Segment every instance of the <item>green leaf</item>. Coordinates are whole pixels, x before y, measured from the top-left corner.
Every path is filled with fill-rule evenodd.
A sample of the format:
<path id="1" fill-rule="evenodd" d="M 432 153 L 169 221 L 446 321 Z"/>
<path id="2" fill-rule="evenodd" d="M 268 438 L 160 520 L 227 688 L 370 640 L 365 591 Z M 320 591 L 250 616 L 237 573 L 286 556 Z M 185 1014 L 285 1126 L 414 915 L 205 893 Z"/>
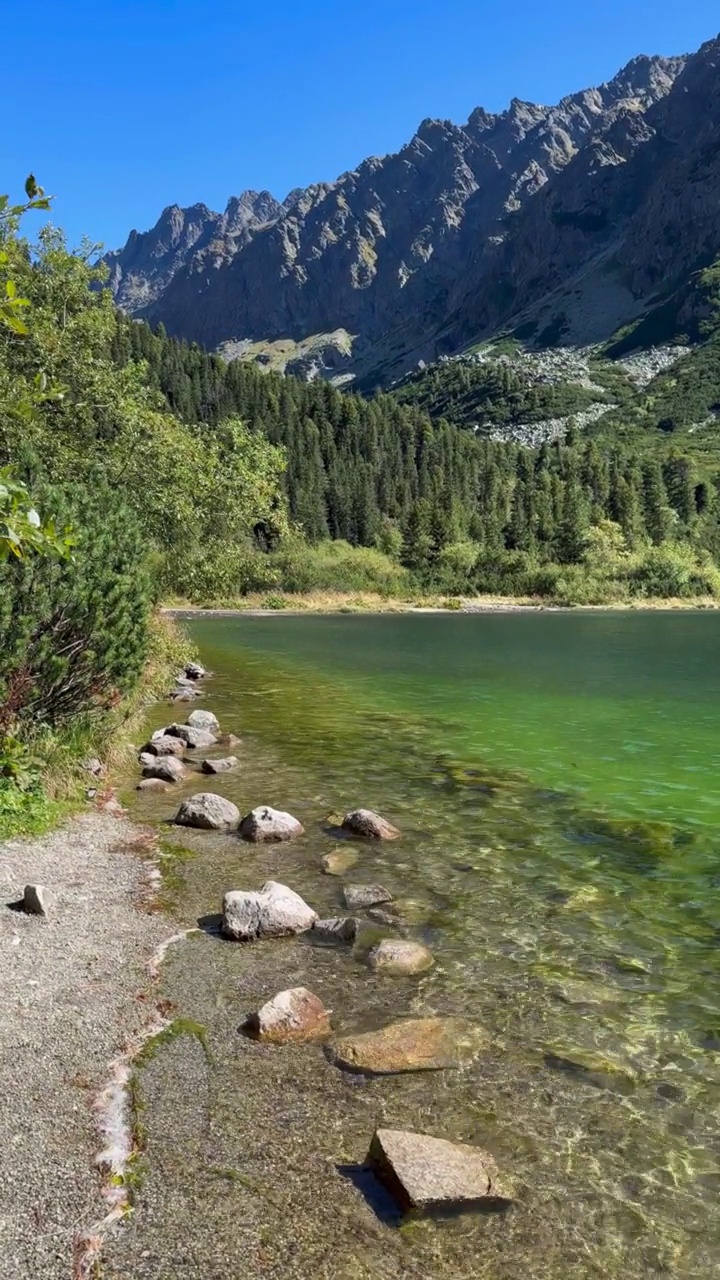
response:
<path id="1" fill-rule="evenodd" d="M 17 292 L 17 288 L 13 280 L 7 280 L 5 286 L 6 296 L 12 299 L 16 297 Z"/>
<path id="2" fill-rule="evenodd" d="M 36 180 L 32 173 L 28 175 L 25 184 L 25 190 L 27 197 L 31 200 L 39 194 L 42 195 L 42 191 L 38 187 Z"/>

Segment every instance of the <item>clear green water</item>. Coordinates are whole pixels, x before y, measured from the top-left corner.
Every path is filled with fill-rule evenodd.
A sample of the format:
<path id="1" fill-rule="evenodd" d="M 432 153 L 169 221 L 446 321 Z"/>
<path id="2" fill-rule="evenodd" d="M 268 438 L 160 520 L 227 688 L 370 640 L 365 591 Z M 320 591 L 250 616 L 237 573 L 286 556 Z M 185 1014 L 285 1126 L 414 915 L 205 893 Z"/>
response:
<path id="1" fill-rule="evenodd" d="M 251 850 L 233 837 L 186 833 L 171 837 L 191 852 L 172 900 L 186 923 L 215 910 L 225 888 L 255 887 L 270 875 L 292 885 L 325 915 L 339 910 L 341 882 L 320 874 L 320 855 L 336 846 L 327 819 L 357 804 L 378 809 L 403 829 L 400 842 L 362 848 L 350 880 L 382 882 L 394 894 L 407 930 L 431 943 L 437 966 L 420 980 L 378 979 L 355 956 L 295 942 L 236 948 L 207 933 L 174 954 L 165 977 L 166 993 L 180 1012 L 204 1021 L 217 1054 L 213 1069 L 178 1047 L 148 1073 L 150 1182 L 144 1205 L 117 1258 L 118 1275 L 171 1277 L 187 1254 L 172 1252 L 189 1202 L 197 1269 L 184 1262 L 183 1276 L 221 1276 L 242 1219 L 250 1275 L 361 1277 L 622 1277 L 711 1277 L 720 1265 L 720 786 L 720 617 L 701 614 L 424 616 L 215 620 L 192 625 L 203 659 L 216 672 L 206 699 L 226 730 L 242 734 L 241 770 L 211 783 L 245 810 L 263 802 L 290 809 L 305 823 L 306 837 L 289 847 Z M 315 1047 L 268 1051 L 236 1035 L 241 1014 L 282 987 L 303 982 L 325 997 L 339 1028 L 369 1027 L 405 1013 L 462 1013 L 489 1029 L 493 1047 L 464 1072 L 386 1079 L 352 1088 Z M 380 1121 L 483 1144 L 517 1185 L 517 1205 L 508 1217 L 398 1228 L 338 1168 L 361 1163 L 374 1125 Z M 138 811 L 159 821 L 173 816 L 175 796 L 143 800 Z M 187 1081 L 196 1077 L 185 1145 L 167 1139 L 189 1107 Z M 245 1170 L 244 1179 L 218 1182 L 217 1167 Z M 182 793 L 209 788 L 193 774 Z"/>

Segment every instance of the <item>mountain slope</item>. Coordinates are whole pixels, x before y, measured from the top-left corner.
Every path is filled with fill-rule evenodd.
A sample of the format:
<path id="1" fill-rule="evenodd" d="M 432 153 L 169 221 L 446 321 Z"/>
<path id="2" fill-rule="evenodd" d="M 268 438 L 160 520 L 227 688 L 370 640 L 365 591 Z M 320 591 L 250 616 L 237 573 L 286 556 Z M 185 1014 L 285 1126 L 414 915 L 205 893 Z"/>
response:
<path id="1" fill-rule="evenodd" d="M 538 206 L 540 228 L 548 223 L 548 197 L 573 169 L 580 190 L 603 167 L 655 134 L 643 125 L 647 116 L 673 97 L 673 87 L 686 66 L 686 59 L 637 58 L 607 84 L 569 96 L 553 108 L 513 100 L 508 110 L 495 116 L 478 107 L 462 127 L 443 121 L 424 120 L 413 139 L 397 155 L 369 159 L 336 181 L 293 192 L 281 206 L 267 193 L 246 193 L 219 215 L 197 205 L 190 210 L 166 209 L 152 232 L 132 233 L 125 248 L 107 256 L 115 298 L 129 314 L 163 322 L 170 333 L 238 355 L 252 342 L 252 353 L 271 361 L 279 339 L 301 344 L 313 335 L 332 335 L 319 341 L 313 372 L 323 370 L 325 352 L 332 347 L 334 368 L 344 362 L 367 383 L 378 383 L 405 371 L 419 351 L 430 356 L 463 343 L 474 325 L 501 324 L 524 292 L 532 302 L 532 290 L 513 262 L 506 266 L 510 242 L 530 240 Z M 563 254 L 549 262 L 552 281 L 562 282 Z M 491 298 L 476 299 L 486 276 L 492 281 Z M 536 249 L 532 267 L 540 279 L 546 271 Z M 566 224 L 571 240 L 583 231 Z M 337 330 L 344 350 L 338 357 Z"/>

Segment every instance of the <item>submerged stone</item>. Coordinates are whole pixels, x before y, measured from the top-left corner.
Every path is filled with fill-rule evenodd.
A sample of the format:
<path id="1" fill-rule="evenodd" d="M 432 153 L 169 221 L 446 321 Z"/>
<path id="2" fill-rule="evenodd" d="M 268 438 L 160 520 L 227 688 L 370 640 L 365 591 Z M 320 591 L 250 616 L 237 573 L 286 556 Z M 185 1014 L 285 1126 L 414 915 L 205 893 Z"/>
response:
<path id="1" fill-rule="evenodd" d="M 345 814 L 342 824 L 343 830 L 360 837 L 370 839 L 397 839 L 400 835 L 400 831 L 385 819 L 373 811 L 366 809 L 359 809 Z"/>
<path id="2" fill-rule="evenodd" d="M 340 876 L 353 867 L 357 863 L 359 856 L 355 850 L 349 849 L 338 849 L 324 855 L 321 862 L 322 870 L 327 874 L 335 876 Z"/>
<path id="3" fill-rule="evenodd" d="M 499 1170 L 492 1156 L 476 1147 L 407 1131 L 379 1129 L 374 1134 L 366 1161 L 405 1214 L 442 1214 L 477 1208 L 502 1208 L 512 1203 L 500 1182 Z"/>
<path id="4" fill-rule="evenodd" d="M 420 943 L 403 940 L 382 940 L 372 947 L 367 958 L 368 964 L 374 971 L 400 975 L 415 975 L 426 971 L 433 965 L 434 961 L 431 951 Z"/>
<path id="5" fill-rule="evenodd" d="M 298 987 L 281 992 L 261 1007 L 259 1011 L 248 1018 L 242 1028 L 245 1034 L 260 1041 L 282 1044 L 293 1042 L 308 1042 L 326 1038 L 331 1030 L 329 1013 L 320 999 L 306 988 Z"/>
<path id="6" fill-rule="evenodd" d="M 355 884 L 346 886 L 343 892 L 343 896 L 346 907 L 350 910 L 356 910 L 371 907 L 383 903 L 392 902 L 392 895 L 380 885 L 360 885 Z"/>
<path id="7" fill-rule="evenodd" d="M 407 1072 L 432 1071 L 458 1067 L 487 1043 L 488 1037 L 482 1029 L 464 1019 L 454 1018 L 431 1017 L 398 1021 L 379 1030 L 342 1037 L 334 1042 L 330 1049 L 331 1060 L 338 1066 L 349 1070 L 371 1074 L 393 1074 Z"/>

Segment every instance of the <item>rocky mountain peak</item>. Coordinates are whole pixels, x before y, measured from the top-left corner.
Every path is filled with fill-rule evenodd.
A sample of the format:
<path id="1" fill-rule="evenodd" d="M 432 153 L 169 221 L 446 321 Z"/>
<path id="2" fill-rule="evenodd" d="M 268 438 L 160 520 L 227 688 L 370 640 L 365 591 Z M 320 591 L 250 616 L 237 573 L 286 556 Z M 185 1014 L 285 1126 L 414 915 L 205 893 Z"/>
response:
<path id="1" fill-rule="evenodd" d="M 248 191 L 230 199 L 223 215 L 199 207 L 165 210 L 152 232 L 133 233 L 123 249 L 107 256 L 115 297 L 129 313 L 164 323 L 171 334 L 244 353 L 277 347 L 291 354 L 319 336 L 342 333 L 342 353 L 329 362 L 335 377 L 338 360 L 365 378 L 397 377 L 418 354 L 426 358 L 522 309 L 537 291 L 553 291 L 583 254 L 608 253 L 611 235 L 617 239 L 654 162 L 656 144 L 681 129 L 688 147 L 694 147 L 680 98 L 686 92 L 698 108 L 698 94 L 708 98 L 719 73 L 711 46 L 690 58 L 637 57 L 604 84 L 570 94 L 552 107 L 513 98 L 505 111 L 496 114 L 477 106 L 463 126 L 428 116 L 399 153 L 368 159 L 335 180 L 291 191 L 281 204 L 268 191 Z"/>

